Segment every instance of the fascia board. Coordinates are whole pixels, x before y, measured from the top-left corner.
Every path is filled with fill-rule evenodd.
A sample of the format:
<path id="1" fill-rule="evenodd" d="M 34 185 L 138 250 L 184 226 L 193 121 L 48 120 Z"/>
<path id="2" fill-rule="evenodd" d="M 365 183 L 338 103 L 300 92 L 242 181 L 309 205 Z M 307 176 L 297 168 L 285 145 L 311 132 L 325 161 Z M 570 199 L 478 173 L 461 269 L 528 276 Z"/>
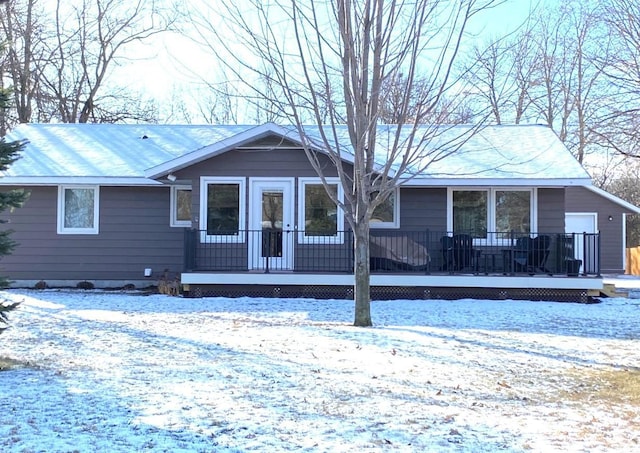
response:
<path id="1" fill-rule="evenodd" d="M 587 186 L 586 188 L 591 191 L 628 210 L 636 214 L 640 214 L 640 208 L 606 191 L 595 186 Z"/>
<path id="2" fill-rule="evenodd" d="M 554 187 L 577 186 L 591 186 L 591 180 L 586 178 L 566 179 L 554 179 L 534 178 L 530 179 L 516 178 L 492 179 L 484 178 L 431 178 L 427 179 L 421 178 L 414 178 L 398 182 L 402 187 L 432 187 L 465 186 L 507 186 L 512 187 L 516 186 L 531 187 Z"/>
<path id="3" fill-rule="evenodd" d="M 0 186 L 45 186 L 65 184 L 79 184 L 109 186 L 162 186 L 163 182 L 141 177 L 130 178 L 116 177 L 0 177 Z"/>

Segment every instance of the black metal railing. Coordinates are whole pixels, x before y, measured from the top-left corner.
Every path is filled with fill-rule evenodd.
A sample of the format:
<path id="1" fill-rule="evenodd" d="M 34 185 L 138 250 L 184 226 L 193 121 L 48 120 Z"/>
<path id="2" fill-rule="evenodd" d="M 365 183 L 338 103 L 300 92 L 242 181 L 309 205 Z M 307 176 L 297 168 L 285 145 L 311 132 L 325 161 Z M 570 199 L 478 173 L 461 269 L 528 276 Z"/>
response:
<path id="1" fill-rule="evenodd" d="M 510 232 L 508 233 L 489 233 L 486 238 L 472 238 L 469 246 L 468 236 L 463 234 L 448 234 L 440 240 L 448 243 L 449 247 L 442 247 L 443 255 L 443 270 L 456 271 L 470 268 L 475 273 L 501 273 L 505 275 L 526 274 L 571 275 L 600 275 L 600 234 L 578 233 L 542 233 L 528 234 Z M 454 240 L 463 237 L 462 246 L 459 239 L 457 246 Z M 463 257 L 462 261 L 456 255 Z"/>
<path id="2" fill-rule="evenodd" d="M 255 230 L 243 230 L 228 232 L 209 232 L 201 230 L 187 229 L 185 233 L 184 267 L 186 271 L 246 271 L 253 270 L 265 272 L 280 271 L 325 272 L 353 272 L 353 235 L 351 231 L 341 231 L 325 234 L 309 234 L 304 231 L 271 229 Z"/>
<path id="3" fill-rule="evenodd" d="M 532 275 L 536 274 L 582 276 L 600 276 L 600 237 L 598 233 L 538 233 L 490 232 L 480 238 L 469 234 L 428 230 L 416 231 L 382 230 L 372 229 L 370 244 L 370 264 L 372 273 L 394 273 L 502 275 Z M 353 272 L 353 232 L 341 231 L 320 235 L 298 230 L 284 230 L 274 229 L 216 232 L 188 229 L 185 233 L 185 271 L 258 271 L 262 272 L 283 271 L 314 272 Z"/>

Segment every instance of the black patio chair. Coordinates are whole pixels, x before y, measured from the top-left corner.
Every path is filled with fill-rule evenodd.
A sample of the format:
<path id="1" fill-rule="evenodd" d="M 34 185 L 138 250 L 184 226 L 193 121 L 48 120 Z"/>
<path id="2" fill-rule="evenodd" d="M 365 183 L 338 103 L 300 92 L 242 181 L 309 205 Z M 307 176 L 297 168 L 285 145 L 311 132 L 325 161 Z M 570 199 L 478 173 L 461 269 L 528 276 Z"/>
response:
<path id="1" fill-rule="evenodd" d="M 453 250 L 453 237 L 449 236 L 444 236 L 440 239 L 442 254 L 443 262 L 441 270 L 446 271 L 453 272 L 455 267 L 454 255 Z"/>
<path id="2" fill-rule="evenodd" d="M 536 273 L 540 272 L 550 274 L 550 271 L 546 268 L 546 264 L 550 251 L 551 240 L 550 236 L 544 235 L 540 235 L 530 241 L 530 248 L 527 260 L 527 265 L 529 273 Z"/>
<path id="3" fill-rule="evenodd" d="M 527 236 L 517 238 L 515 246 L 512 251 L 512 261 L 513 271 L 518 272 L 526 272 L 528 269 L 529 256 L 531 248 L 531 238 Z"/>
<path id="4" fill-rule="evenodd" d="M 471 236 L 466 234 L 458 234 L 453 236 L 454 259 L 455 259 L 457 270 L 461 270 L 471 266 L 475 270 L 476 260 L 475 260 L 477 251 L 473 249 L 473 240 Z"/>
<path id="5" fill-rule="evenodd" d="M 471 236 L 466 234 L 456 234 L 453 236 L 443 236 L 440 240 L 442 246 L 443 260 L 443 270 L 447 270 L 450 272 L 459 271 L 471 267 L 474 272 L 478 272 L 478 258 L 481 251 L 473 248 L 473 240 Z"/>

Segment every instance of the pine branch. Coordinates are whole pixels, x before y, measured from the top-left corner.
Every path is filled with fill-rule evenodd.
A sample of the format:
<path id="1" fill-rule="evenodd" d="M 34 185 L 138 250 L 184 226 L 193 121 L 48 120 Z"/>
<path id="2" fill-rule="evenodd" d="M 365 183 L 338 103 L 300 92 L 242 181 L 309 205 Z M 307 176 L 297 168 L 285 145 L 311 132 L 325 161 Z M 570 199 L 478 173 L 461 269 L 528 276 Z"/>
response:
<path id="1" fill-rule="evenodd" d="M 0 302 L 0 333 L 1 333 L 8 328 L 8 318 L 7 314 L 18 307 L 20 303 L 16 302 L 12 303 Z"/>

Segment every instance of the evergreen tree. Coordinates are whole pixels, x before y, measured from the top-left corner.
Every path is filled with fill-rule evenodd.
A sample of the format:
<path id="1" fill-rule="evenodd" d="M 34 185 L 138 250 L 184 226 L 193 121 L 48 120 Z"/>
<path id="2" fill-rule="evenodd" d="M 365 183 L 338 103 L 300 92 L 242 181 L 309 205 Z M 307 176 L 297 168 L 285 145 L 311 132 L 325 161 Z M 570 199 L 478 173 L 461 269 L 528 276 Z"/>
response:
<path id="1" fill-rule="evenodd" d="M 8 322 L 7 313 L 10 311 L 15 309 L 19 304 L 18 302 L 12 303 L 0 302 L 0 335 L 8 326 Z"/>
<path id="2" fill-rule="evenodd" d="M 7 142 L 3 136 L 0 140 L 0 172 L 6 171 L 12 163 L 16 161 L 19 157 L 18 153 L 24 148 L 25 142 L 19 141 Z M 13 209 L 21 206 L 26 199 L 27 193 L 22 189 L 14 189 L 6 191 L 0 191 L 0 213 L 8 209 Z M 3 227 L 0 231 L 0 257 L 9 254 L 17 244 L 10 238 L 11 230 Z M 18 303 L 7 303 L 0 300 L 0 334 L 7 328 L 7 313 L 17 307 Z M 7 106 L 9 97 L 8 91 L 4 89 L 0 91 L 0 109 L 4 110 Z M 9 283 L 6 278 L 0 276 L 0 287 L 6 287 Z M 0 219 L 0 223 L 7 223 L 6 220 Z"/>
<path id="3" fill-rule="evenodd" d="M 25 143 L 21 141 L 17 141 L 7 142 L 4 136 L 0 140 L 0 172 L 6 171 L 12 163 L 16 161 L 19 157 L 18 153 L 24 148 Z M 6 191 L 0 191 L 0 213 L 9 209 L 13 209 L 21 206 L 27 197 L 27 193 L 22 189 L 14 189 Z M 0 232 L 0 257 L 9 254 L 17 244 L 10 237 L 12 230 L 4 228 Z M 8 283 L 6 279 L 0 277 L 0 287 L 5 287 Z M 0 223 L 7 223 L 5 219 L 0 219 Z"/>

